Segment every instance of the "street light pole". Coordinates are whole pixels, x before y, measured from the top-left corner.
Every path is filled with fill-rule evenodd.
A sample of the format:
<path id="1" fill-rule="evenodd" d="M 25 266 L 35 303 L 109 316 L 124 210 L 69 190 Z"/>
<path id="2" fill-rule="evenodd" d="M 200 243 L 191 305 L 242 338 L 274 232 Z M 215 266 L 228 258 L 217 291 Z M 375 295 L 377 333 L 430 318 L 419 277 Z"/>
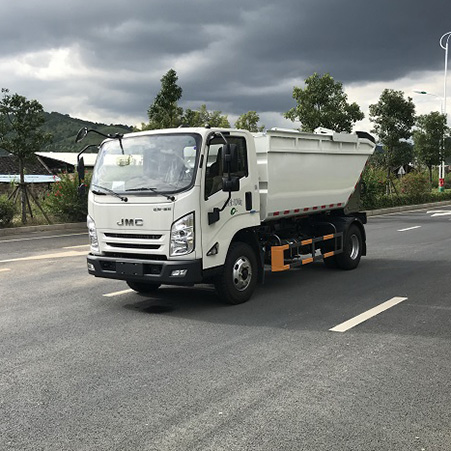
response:
<path id="1" fill-rule="evenodd" d="M 438 166 L 439 172 L 439 185 L 438 190 L 439 192 L 443 192 L 445 183 L 444 182 L 445 175 L 444 162 L 442 158 Z M 439 99 L 440 101 L 440 111 L 442 115 L 445 115 L 445 126 L 446 124 L 446 117 L 444 103 L 444 98 L 443 100 L 440 96 L 424 91 L 414 90 L 413 92 L 423 95 L 428 95 Z M 444 142 L 443 137 L 442 135 L 441 145 L 440 143 L 441 150 L 443 153 L 444 149 Z"/>
<path id="2" fill-rule="evenodd" d="M 443 94 L 444 104 L 443 102 L 444 108 L 444 112 L 445 116 L 447 114 L 446 109 L 446 104 L 447 96 L 446 98 L 447 90 L 447 74 L 448 58 L 448 54 L 449 40 L 451 36 L 451 31 L 446 33 L 440 38 L 439 44 L 440 43 L 441 48 L 445 50 L 444 71 L 444 89 Z"/>
<path id="3" fill-rule="evenodd" d="M 444 114 L 443 98 L 441 96 L 425 91 L 414 90 L 413 92 L 418 94 L 431 96 L 436 98 L 440 100 L 440 113 L 443 114 Z"/>
<path id="4" fill-rule="evenodd" d="M 443 102 L 443 113 L 446 119 L 445 123 L 447 126 L 447 74 L 448 58 L 448 54 L 449 40 L 451 36 L 451 31 L 444 34 L 440 39 L 439 43 L 441 48 L 445 50 L 444 73 L 444 79 Z M 444 158 L 439 167 L 439 191 L 444 191 L 445 166 Z"/>

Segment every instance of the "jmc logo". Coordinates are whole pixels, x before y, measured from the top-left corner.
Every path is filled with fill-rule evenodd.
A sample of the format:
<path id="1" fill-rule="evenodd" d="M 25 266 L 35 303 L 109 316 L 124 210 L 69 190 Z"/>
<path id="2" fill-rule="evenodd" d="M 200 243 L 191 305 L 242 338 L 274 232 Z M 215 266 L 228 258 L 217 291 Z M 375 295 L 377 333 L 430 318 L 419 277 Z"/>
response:
<path id="1" fill-rule="evenodd" d="M 121 220 L 117 222 L 117 225 L 120 226 L 143 226 L 143 219 L 141 218 L 134 218 L 130 219 L 122 218 Z"/>

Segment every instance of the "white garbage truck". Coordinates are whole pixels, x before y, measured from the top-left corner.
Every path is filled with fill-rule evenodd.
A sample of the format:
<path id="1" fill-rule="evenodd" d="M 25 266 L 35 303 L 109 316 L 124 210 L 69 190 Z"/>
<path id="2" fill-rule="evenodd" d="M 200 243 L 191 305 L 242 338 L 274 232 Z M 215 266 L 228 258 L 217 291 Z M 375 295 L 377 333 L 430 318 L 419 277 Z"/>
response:
<path id="1" fill-rule="evenodd" d="M 292 130 L 274 129 L 254 134 L 244 130 L 206 128 L 181 128 L 108 135 L 100 145 L 89 190 L 87 223 L 90 241 L 90 252 L 87 258 L 88 272 L 97 277 L 125 280 L 130 288 L 141 293 L 151 293 L 163 284 L 185 286 L 203 283 L 214 284 L 219 297 L 229 304 L 238 304 L 249 300 L 258 282 L 263 282 L 265 273 L 284 271 L 318 261 L 324 261 L 325 265 L 349 270 L 358 267 L 361 256 L 366 255 L 365 214 L 359 210 L 360 178 L 368 158 L 375 149 L 374 139 L 367 133 L 338 133 L 321 129 L 314 133 L 304 133 Z M 84 179 L 83 153 L 88 146 L 79 153 L 79 178 Z M 77 134 L 77 143 L 91 130 L 84 128 Z"/>

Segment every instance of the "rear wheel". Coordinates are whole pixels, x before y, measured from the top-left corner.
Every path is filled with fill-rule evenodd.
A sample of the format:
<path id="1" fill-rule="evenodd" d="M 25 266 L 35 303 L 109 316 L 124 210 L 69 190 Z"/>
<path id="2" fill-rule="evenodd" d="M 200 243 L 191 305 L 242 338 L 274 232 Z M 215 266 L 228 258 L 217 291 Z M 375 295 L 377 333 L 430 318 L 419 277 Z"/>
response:
<path id="1" fill-rule="evenodd" d="M 237 242 L 231 245 L 227 256 L 222 275 L 217 278 L 215 282 L 215 286 L 219 296 L 226 303 L 235 305 L 246 302 L 251 296 L 256 287 L 258 270 L 256 257 L 254 251 L 247 243 Z"/>
<path id="2" fill-rule="evenodd" d="M 142 294 L 151 293 L 155 291 L 160 287 L 159 283 L 140 282 L 132 281 L 126 281 L 127 285 L 132 289 L 137 292 Z"/>
<path id="3" fill-rule="evenodd" d="M 362 253 L 363 244 L 362 233 L 360 229 L 357 225 L 353 224 L 348 228 L 344 238 L 343 249 L 343 253 L 339 254 L 335 256 L 336 262 L 338 267 L 342 269 L 348 270 L 355 269 L 359 264 Z"/>

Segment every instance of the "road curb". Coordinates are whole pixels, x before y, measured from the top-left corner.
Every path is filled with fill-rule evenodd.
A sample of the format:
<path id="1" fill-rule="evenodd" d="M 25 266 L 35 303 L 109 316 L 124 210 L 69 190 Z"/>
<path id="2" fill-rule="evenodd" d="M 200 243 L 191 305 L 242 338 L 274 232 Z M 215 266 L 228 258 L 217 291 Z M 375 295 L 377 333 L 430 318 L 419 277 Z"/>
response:
<path id="1" fill-rule="evenodd" d="M 447 206 L 451 205 L 451 201 L 443 201 L 439 202 L 435 202 L 422 204 L 393 207 L 381 209 L 369 210 L 366 212 L 368 217 L 372 216 L 376 216 L 380 215 L 397 213 L 409 211 L 421 210 L 431 208 L 435 208 L 440 207 Z"/>
<path id="2" fill-rule="evenodd" d="M 0 229 L 0 237 L 5 236 L 28 234 L 30 235 L 35 233 L 46 232 L 61 232 L 59 231 L 76 232 L 87 231 L 86 221 L 79 223 L 69 223 L 59 224 L 45 225 L 29 226 Z"/>

